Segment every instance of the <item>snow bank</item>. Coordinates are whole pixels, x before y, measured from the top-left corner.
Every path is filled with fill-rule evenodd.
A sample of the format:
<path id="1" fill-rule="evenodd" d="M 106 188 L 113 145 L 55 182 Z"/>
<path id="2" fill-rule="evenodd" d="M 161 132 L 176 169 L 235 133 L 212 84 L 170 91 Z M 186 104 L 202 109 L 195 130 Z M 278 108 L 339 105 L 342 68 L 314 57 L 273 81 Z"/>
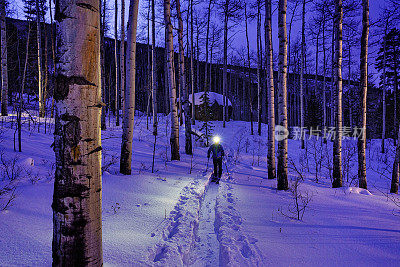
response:
<path id="1" fill-rule="evenodd" d="M 354 187 L 349 187 L 345 190 L 348 194 L 352 193 L 366 195 L 373 195 L 367 190 L 362 188 Z"/>
<path id="2" fill-rule="evenodd" d="M 201 206 L 201 201 L 208 183 L 208 180 L 195 180 L 183 189 L 178 202 L 167 220 L 168 220 L 167 226 L 163 231 L 162 237 L 163 241 L 150 250 L 149 260 L 153 266 L 182 266 L 188 263 L 191 251 L 194 245 L 196 238 L 196 233 L 199 223 L 199 213 Z"/>
<path id="3" fill-rule="evenodd" d="M 239 212 L 234 208 L 235 198 L 232 192 L 232 187 L 228 184 L 222 184 L 219 189 L 219 193 L 217 198 L 216 211 L 216 220 L 215 224 L 216 230 L 220 244 L 220 266 L 262 266 L 263 264 L 261 254 L 256 244 L 257 239 L 246 236 L 242 231 L 242 218 Z"/>
<path id="4" fill-rule="evenodd" d="M 224 99 L 223 95 L 213 92 L 208 92 L 208 94 L 210 101 L 210 105 L 213 105 L 216 101 L 219 105 L 223 106 L 224 104 Z M 199 92 L 194 94 L 195 98 L 195 105 L 200 105 L 204 102 L 203 101 L 201 98 L 204 92 Z M 228 106 L 232 106 L 232 105 L 231 101 L 227 98 Z M 189 97 L 189 102 L 192 103 L 192 94 L 190 94 Z"/>

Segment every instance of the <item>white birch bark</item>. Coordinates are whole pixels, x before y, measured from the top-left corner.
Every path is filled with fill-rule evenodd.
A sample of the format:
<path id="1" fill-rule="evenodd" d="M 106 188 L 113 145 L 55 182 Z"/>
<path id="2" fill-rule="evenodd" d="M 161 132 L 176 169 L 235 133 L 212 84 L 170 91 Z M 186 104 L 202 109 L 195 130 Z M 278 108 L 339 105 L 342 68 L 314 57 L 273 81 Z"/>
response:
<path id="1" fill-rule="evenodd" d="M 125 1 L 121 1 L 121 32 L 120 53 L 120 58 L 121 78 L 121 83 L 120 98 L 120 102 L 122 106 L 121 108 L 122 112 L 122 118 L 124 118 L 125 112 L 125 83 L 126 79 L 125 62 Z"/>
<path id="2" fill-rule="evenodd" d="M 127 35 L 127 49 L 126 72 L 126 76 L 125 105 L 125 109 L 123 120 L 122 131 L 123 129 L 122 138 L 120 168 L 120 173 L 127 175 L 131 175 L 132 147 L 134 124 L 135 102 L 135 95 L 136 89 L 135 85 L 136 69 L 136 38 L 138 14 L 138 10 L 139 0 L 130 0 Z"/>
<path id="3" fill-rule="evenodd" d="M 286 20 L 287 0 L 279 0 L 279 4 L 278 11 L 279 11 L 278 20 L 279 34 L 278 32 L 279 42 L 279 58 L 278 67 L 279 71 L 278 90 L 278 99 L 279 121 L 280 125 L 286 129 L 288 128 L 287 121 L 287 52 L 287 37 Z M 278 182 L 277 187 L 278 190 L 288 190 L 287 156 L 288 141 L 286 137 L 285 139 L 278 141 L 278 149 L 277 178 Z"/>
<path id="4" fill-rule="evenodd" d="M 181 14 L 180 5 L 180 0 L 176 0 L 176 5 L 178 20 L 179 29 L 178 30 L 179 52 L 180 86 L 181 86 L 183 95 L 183 103 L 185 122 L 185 153 L 192 156 L 192 145 L 191 128 L 190 115 L 189 117 L 190 111 L 190 107 L 188 99 L 188 90 L 186 85 L 185 64 L 184 60 L 185 58 L 184 52 L 183 37 L 183 22 Z"/>
<path id="5" fill-rule="evenodd" d="M 302 38 L 301 43 L 301 53 L 300 80 L 300 127 L 302 131 L 304 128 L 304 87 L 303 89 L 304 77 L 305 57 L 305 15 L 306 9 L 305 11 L 306 5 L 306 0 L 303 0 L 302 7 L 302 25 L 301 34 Z M 304 137 L 302 137 L 301 140 L 301 149 L 304 149 L 305 147 L 304 141 Z"/>
<path id="6" fill-rule="evenodd" d="M 287 37 L 286 20 L 287 0 L 279 0 L 278 15 L 278 26 L 279 30 L 278 32 L 279 44 L 278 79 L 278 104 L 279 122 L 281 126 L 287 129 L 287 60 Z M 287 163 L 287 138 L 284 139 L 278 141 L 278 152 L 277 175 L 278 181 L 277 190 L 288 190 Z"/>
<path id="7" fill-rule="evenodd" d="M 42 56 L 42 49 L 41 34 L 40 15 L 39 0 L 36 0 L 36 14 L 37 34 L 37 51 L 38 72 L 38 91 L 39 113 L 39 117 L 44 117 L 45 115 L 45 107 L 43 94 L 42 67 L 42 62 L 41 64 Z"/>
<path id="8" fill-rule="evenodd" d="M 101 133 L 100 124 L 101 108 L 100 53 L 99 0 L 57 0 L 55 18 L 57 22 L 57 51 L 59 59 L 56 68 L 56 86 L 54 97 L 56 101 L 54 143 L 56 162 L 53 202 L 53 266 L 99 266 L 103 264 L 102 258 L 101 181 Z"/>
<path id="9" fill-rule="evenodd" d="M 167 37 L 166 35 L 167 43 L 167 57 L 168 79 L 168 84 L 170 92 L 171 130 L 170 142 L 171 148 L 171 160 L 180 160 L 179 145 L 179 124 L 177 106 L 177 96 L 175 79 L 174 62 L 173 36 L 173 29 L 171 21 L 171 9 L 170 0 L 164 0 L 164 18 L 167 31 Z"/>
<path id="10" fill-rule="evenodd" d="M 274 74 L 273 65 L 272 24 L 271 0 L 265 0 L 265 4 L 266 8 L 265 12 L 265 38 L 266 60 L 266 72 L 267 82 L 268 104 L 268 151 L 267 155 L 268 179 L 276 179 L 275 147 L 275 98 L 274 81 L 273 72 Z"/>
<path id="11" fill-rule="evenodd" d="M 6 17 L 5 4 L 5 0 L 1 0 L 0 5 L 0 17 L 1 39 L 1 79 L 2 84 L 1 95 L 1 115 L 3 116 L 7 116 L 8 114 L 8 78 L 7 55 L 7 47 L 6 24 Z"/>
<path id="12" fill-rule="evenodd" d="M 360 108 L 361 120 L 358 128 L 365 129 L 361 132 L 363 133 L 362 137 L 358 139 L 358 171 L 359 187 L 362 188 L 367 189 L 366 168 L 366 157 L 365 153 L 366 145 L 366 131 L 367 109 L 366 105 L 367 101 L 368 75 L 368 49 L 369 27 L 369 0 L 363 0 L 362 3 L 363 8 L 362 31 L 361 43 L 360 60 L 360 80 L 361 84 L 360 89 L 360 95 L 359 95 L 361 104 Z"/>
<path id="13" fill-rule="evenodd" d="M 119 126 L 120 122 L 119 121 L 119 106 L 118 102 L 120 88 L 119 87 L 119 66 L 117 49 L 118 45 L 118 0 L 115 0 L 115 7 L 114 14 L 115 12 L 114 25 L 114 34 L 115 38 L 114 47 L 114 53 L 115 59 L 114 57 L 115 63 L 115 98 L 114 107 L 116 119 L 116 126 Z"/>
<path id="14" fill-rule="evenodd" d="M 335 0 L 335 20 L 334 18 L 335 26 L 335 63 L 334 61 L 335 74 L 334 78 L 335 82 L 335 132 L 336 134 L 333 145 L 333 181 L 332 186 L 333 188 L 342 187 L 343 182 L 342 179 L 342 69 L 342 31 L 343 13 L 342 0 Z"/>

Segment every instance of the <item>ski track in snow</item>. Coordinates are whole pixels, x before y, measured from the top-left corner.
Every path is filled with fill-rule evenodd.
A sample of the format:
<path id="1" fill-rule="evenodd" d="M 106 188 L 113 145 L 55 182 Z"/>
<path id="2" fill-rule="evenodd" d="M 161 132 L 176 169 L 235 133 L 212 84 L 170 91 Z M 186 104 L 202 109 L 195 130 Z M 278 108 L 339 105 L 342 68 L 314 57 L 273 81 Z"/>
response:
<path id="1" fill-rule="evenodd" d="M 197 232 L 197 239 L 192 254 L 192 266 L 219 266 L 219 243 L 217 238 L 217 234 L 215 230 L 215 216 L 216 200 L 218 192 L 218 186 L 214 183 L 210 183 L 207 187 L 205 194 L 202 201 L 201 206 L 199 217 L 199 226 Z"/>

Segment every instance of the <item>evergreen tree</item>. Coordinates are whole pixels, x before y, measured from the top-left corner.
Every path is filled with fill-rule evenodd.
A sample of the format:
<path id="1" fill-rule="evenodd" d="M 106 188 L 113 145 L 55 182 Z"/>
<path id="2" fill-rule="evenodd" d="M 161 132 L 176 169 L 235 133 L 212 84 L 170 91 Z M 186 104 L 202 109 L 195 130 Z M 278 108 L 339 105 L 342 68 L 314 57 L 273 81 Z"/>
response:
<path id="1" fill-rule="evenodd" d="M 201 95 L 200 100 L 201 104 L 200 105 L 199 114 L 203 121 L 203 123 L 200 129 L 200 131 L 201 131 L 205 133 L 206 141 L 206 145 L 209 146 L 209 141 L 212 136 L 213 132 L 214 125 L 211 121 L 212 117 L 212 112 L 210 108 L 210 99 L 207 91 L 206 91 Z"/>
<path id="2" fill-rule="evenodd" d="M 398 112 L 397 111 L 398 88 L 400 77 L 400 29 L 393 28 L 385 36 L 379 51 L 377 61 L 377 67 L 381 74 L 381 85 L 383 85 L 384 80 L 386 76 L 386 88 L 391 88 L 394 94 L 394 113 Z M 393 119 L 394 119 L 393 128 L 394 133 L 391 135 L 395 137 L 397 136 L 396 132 L 398 123 L 396 114 L 394 114 Z M 386 59 L 385 56 L 385 52 L 384 43 L 386 43 Z M 386 70 L 384 75 L 384 69 Z"/>

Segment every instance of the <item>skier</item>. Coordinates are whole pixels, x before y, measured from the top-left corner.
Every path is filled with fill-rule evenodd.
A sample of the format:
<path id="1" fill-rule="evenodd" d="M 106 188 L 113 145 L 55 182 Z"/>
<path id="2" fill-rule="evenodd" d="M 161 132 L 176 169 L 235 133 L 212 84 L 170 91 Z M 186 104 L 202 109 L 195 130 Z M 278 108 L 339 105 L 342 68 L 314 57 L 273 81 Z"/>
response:
<path id="1" fill-rule="evenodd" d="M 220 143 L 220 138 L 216 135 L 213 139 L 213 144 L 209 147 L 207 157 L 210 158 L 210 154 L 212 153 L 213 162 L 214 168 L 213 178 L 212 181 L 216 181 L 216 184 L 219 184 L 219 179 L 221 178 L 222 172 L 222 161 L 224 156 L 225 156 L 223 147 Z"/>

